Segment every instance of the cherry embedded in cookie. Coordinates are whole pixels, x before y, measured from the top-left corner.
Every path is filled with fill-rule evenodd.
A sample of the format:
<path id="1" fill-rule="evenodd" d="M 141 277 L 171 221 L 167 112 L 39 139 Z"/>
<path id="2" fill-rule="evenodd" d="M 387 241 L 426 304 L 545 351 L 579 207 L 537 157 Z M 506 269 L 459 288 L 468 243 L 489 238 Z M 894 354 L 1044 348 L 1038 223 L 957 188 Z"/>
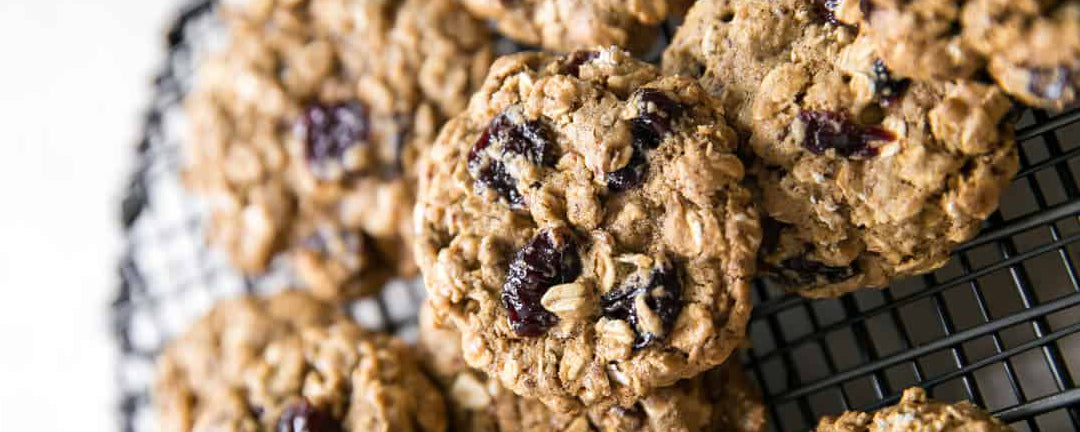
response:
<path id="1" fill-rule="evenodd" d="M 639 101 L 642 114 L 631 121 L 636 144 L 641 139 L 640 148 L 654 149 L 658 147 L 664 136 L 670 133 L 672 122 L 683 113 L 684 107 L 657 89 L 643 89 L 636 92 L 636 96 Z"/>
<path id="2" fill-rule="evenodd" d="M 596 51 L 580 50 L 572 53 L 564 57 L 565 61 L 564 65 L 560 68 L 559 73 L 566 75 L 570 75 L 575 77 L 579 77 L 581 66 L 597 58 L 600 54 Z"/>
<path id="3" fill-rule="evenodd" d="M 910 79 L 902 78 L 896 78 L 893 74 L 880 59 L 874 61 L 872 68 L 873 87 L 875 94 L 875 98 L 883 104 L 888 105 L 900 98 L 911 83 Z"/>
<path id="4" fill-rule="evenodd" d="M 848 25 L 838 20 L 835 13 L 836 9 L 839 5 L 840 0 L 812 0 L 815 12 L 821 17 L 821 19 L 831 24 L 842 26 L 846 26 Z"/>
<path id="5" fill-rule="evenodd" d="M 631 158 L 625 166 L 617 170 L 606 174 L 605 179 L 609 191 L 614 192 L 622 192 L 633 188 L 641 184 L 647 171 L 646 160 L 642 151 L 634 150 Z"/>
<path id="6" fill-rule="evenodd" d="M 519 336 L 539 336 L 557 323 L 558 318 L 541 306 L 541 299 L 550 287 L 574 281 L 581 273 L 581 265 L 572 236 L 568 229 L 561 228 L 542 232 L 532 238 L 525 247 L 519 250 L 510 264 L 506 281 L 502 289 L 502 302 L 508 313 L 511 327 Z"/>
<path id="7" fill-rule="evenodd" d="M 317 103 L 312 103 L 305 108 L 302 118 L 302 127 L 304 132 L 305 146 L 305 156 L 309 164 L 319 164 L 331 160 L 340 161 L 349 149 L 368 140 L 370 127 L 367 110 L 365 106 L 358 102 L 346 102 L 333 105 L 325 105 Z"/>
<path id="8" fill-rule="evenodd" d="M 504 152 L 524 156 L 535 165 L 552 167 L 555 162 L 553 141 L 550 133 L 542 122 L 537 120 L 527 120 L 522 123 L 511 128 L 505 139 Z"/>
<path id="9" fill-rule="evenodd" d="M 312 405 L 305 399 L 294 402 L 285 408 L 281 414 L 274 428 L 274 432 L 341 432 L 342 430 L 340 423 L 330 415 L 318 409 Z"/>
<path id="10" fill-rule="evenodd" d="M 493 119 L 470 150 L 467 163 L 469 171 L 477 182 L 478 187 L 492 189 L 513 208 L 518 209 L 524 207 L 524 198 L 517 188 L 517 181 L 507 169 L 507 162 L 513 157 L 523 157 L 533 165 L 549 167 L 555 164 L 555 147 L 550 130 L 539 120 L 527 120 L 516 124 L 507 113 L 502 113 Z"/>
<path id="11" fill-rule="evenodd" d="M 634 97 L 639 100 L 641 114 L 629 120 L 631 134 L 633 153 L 627 164 L 623 167 L 606 175 L 606 182 L 609 190 L 613 192 L 622 192 L 638 186 L 643 182 L 647 169 L 646 151 L 656 149 L 671 130 L 672 122 L 683 113 L 684 107 L 679 103 L 669 98 L 661 91 L 654 89 L 643 89 L 636 92 Z"/>
<path id="12" fill-rule="evenodd" d="M 634 345 L 635 349 L 643 348 L 661 340 L 671 331 L 683 307 L 682 286 L 676 270 L 669 266 L 662 266 L 654 270 L 646 283 L 629 283 L 620 288 L 611 291 L 601 296 L 601 308 L 603 316 L 608 318 L 627 321 L 638 333 Z M 663 333 L 659 334 L 644 329 L 641 316 L 642 312 L 638 310 L 638 297 L 643 297 L 645 305 L 659 318 Z"/>
<path id="13" fill-rule="evenodd" d="M 804 148 L 817 155 L 825 154 L 829 149 L 833 149 L 838 156 L 849 158 L 869 158 L 877 155 L 877 149 L 868 144 L 873 141 L 895 141 L 895 135 L 885 129 L 874 126 L 865 126 L 854 123 L 843 113 L 823 111 L 801 111 L 798 117 L 805 127 L 805 133 L 802 144 Z"/>

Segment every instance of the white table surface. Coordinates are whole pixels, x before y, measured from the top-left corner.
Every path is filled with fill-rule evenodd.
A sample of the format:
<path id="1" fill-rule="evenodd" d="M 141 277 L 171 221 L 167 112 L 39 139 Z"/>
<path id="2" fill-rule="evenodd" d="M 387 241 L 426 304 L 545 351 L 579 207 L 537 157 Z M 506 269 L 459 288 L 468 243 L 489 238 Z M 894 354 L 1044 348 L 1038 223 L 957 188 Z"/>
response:
<path id="1" fill-rule="evenodd" d="M 129 166 L 143 106 L 148 102 L 151 75 L 163 53 L 162 29 L 174 12 L 175 0 L 1 0 L 0 9 L 0 292 L 0 431 L 117 431 L 113 364 L 115 355 L 109 334 L 108 307 L 116 286 L 115 261 L 119 251 L 118 200 Z"/>

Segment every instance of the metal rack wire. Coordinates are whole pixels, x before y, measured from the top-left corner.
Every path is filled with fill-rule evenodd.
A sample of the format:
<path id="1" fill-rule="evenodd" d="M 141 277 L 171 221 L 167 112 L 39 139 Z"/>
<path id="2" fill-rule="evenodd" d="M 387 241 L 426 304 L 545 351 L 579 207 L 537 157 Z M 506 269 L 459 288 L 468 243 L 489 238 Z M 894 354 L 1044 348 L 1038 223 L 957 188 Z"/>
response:
<path id="1" fill-rule="evenodd" d="M 772 431 L 797 431 L 811 429 L 819 416 L 851 409 L 870 410 L 895 402 L 903 388 L 918 385 L 929 389 L 932 396 L 946 400 L 969 399 L 991 411 L 1020 431 L 1080 431 L 1080 318 L 1080 220 L 1080 107 L 1062 113 L 1026 112 L 1018 125 L 1022 168 L 981 235 L 958 249 L 947 266 L 931 274 L 900 282 L 885 290 L 860 292 L 835 300 L 810 301 L 789 295 L 761 280 L 754 285 L 755 308 L 749 330 L 752 346 L 744 355 L 744 362 L 758 382 L 769 406 Z M 203 243 L 204 207 L 182 189 L 179 178 L 184 118 L 178 107 L 191 82 L 192 63 L 202 49 L 215 44 L 216 22 L 212 16 L 213 0 L 199 0 L 184 8 L 167 34 L 168 58 L 156 79 L 154 96 L 137 150 L 137 165 L 121 205 L 127 248 L 119 266 L 120 288 L 112 305 L 114 334 L 121 356 L 117 369 L 122 395 L 120 413 L 124 432 L 156 431 L 149 396 L 155 356 L 164 344 L 207 310 L 214 301 L 247 292 L 264 293 L 288 284 L 278 272 L 259 279 L 245 279 L 229 269 L 226 258 Z M 357 302 L 351 309 L 362 324 L 411 337 L 415 334 L 415 312 L 424 290 L 415 283 L 398 281 L 377 297 Z"/>

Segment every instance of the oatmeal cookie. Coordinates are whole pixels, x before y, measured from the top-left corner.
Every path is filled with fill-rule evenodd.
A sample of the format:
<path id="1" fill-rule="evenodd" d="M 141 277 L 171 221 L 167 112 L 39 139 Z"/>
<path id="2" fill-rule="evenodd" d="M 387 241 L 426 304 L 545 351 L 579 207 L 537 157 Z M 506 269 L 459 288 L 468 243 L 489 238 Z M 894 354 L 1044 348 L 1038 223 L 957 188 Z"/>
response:
<path id="1" fill-rule="evenodd" d="M 938 432 L 1015 432 L 1012 428 L 966 401 L 950 404 L 928 400 L 924 390 L 920 388 L 908 388 L 903 394 L 899 404 L 881 410 L 873 414 L 858 412 L 848 412 L 838 417 L 823 417 L 814 431 L 818 432 L 882 432 L 905 431 Z"/>
<path id="2" fill-rule="evenodd" d="M 766 424 L 765 408 L 753 384 L 743 372 L 735 359 L 731 359 L 721 366 L 667 388 L 658 389 L 630 408 L 592 409 L 582 413 L 571 414 L 554 412 L 535 399 L 522 398 L 505 389 L 482 373 L 469 368 L 463 361 L 459 334 L 439 322 L 426 303 L 420 313 L 420 346 L 434 374 L 447 392 L 453 430 L 477 432 L 565 432 L 667 432 L 763 432 Z"/>
<path id="3" fill-rule="evenodd" d="M 347 299 L 376 290 L 391 275 L 411 276 L 417 272 L 406 237 L 410 236 L 417 156 L 429 147 L 443 121 L 463 110 L 468 98 L 481 82 L 493 57 L 492 41 L 483 24 L 460 11 L 453 0 L 362 1 L 358 0 L 240 0 L 220 7 L 228 31 L 226 44 L 199 63 L 194 89 L 185 102 L 192 126 L 187 183 L 211 204 L 210 242 L 228 252 L 238 268 L 249 275 L 263 272 L 274 257 L 281 256 L 294 263 L 302 280 L 322 298 Z"/>
<path id="4" fill-rule="evenodd" d="M 1080 84 L 1080 0 L 838 0 L 821 2 L 831 6 L 836 19 L 847 24 L 859 26 L 874 42 L 877 52 L 888 66 L 903 75 L 923 79 L 945 79 L 968 78 L 986 69 L 1006 92 L 1027 104 L 1039 107 L 1060 109 L 1075 100 Z"/>
<path id="5" fill-rule="evenodd" d="M 471 11 L 477 15 L 494 21 L 500 33 L 522 43 L 541 46 L 549 50 L 565 52 L 580 48 L 615 45 L 639 51 L 651 47 L 658 35 L 657 26 L 670 16 L 681 16 L 694 0 L 596 0 L 592 1 L 570 0 L 525 0 L 509 2 L 502 0 L 459 0 Z"/>
<path id="6" fill-rule="evenodd" d="M 583 404 L 632 404 L 647 392 L 720 365 L 743 338 L 750 308 L 747 285 L 755 270 L 755 254 L 760 241 L 760 224 L 748 190 L 739 185 L 745 169 L 734 153 L 737 137 L 725 124 L 720 106 L 691 79 L 661 76 L 658 69 L 614 48 L 556 57 L 533 52 L 500 58 L 465 113 L 448 122 L 421 168 L 419 202 L 416 214 L 417 252 L 436 313 L 447 317 L 463 334 L 466 360 L 518 394 L 539 398 L 560 413 Z"/>
<path id="7" fill-rule="evenodd" d="M 328 432 L 443 432 L 447 429 L 446 404 L 437 386 L 425 376 L 408 346 L 393 337 L 364 331 L 334 307 L 296 291 L 290 291 L 265 299 L 249 297 L 221 302 L 164 351 L 159 360 L 154 397 L 162 432 L 220 431 L 224 432 L 293 431 Z"/>
<path id="8" fill-rule="evenodd" d="M 724 100 L 726 110 L 752 150 L 751 178 L 761 193 L 765 213 L 765 240 L 760 252 L 765 271 L 775 275 L 791 289 L 810 297 L 832 297 L 866 286 L 880 287 L 897 278 L 931 271 L 945 264 L 953 247 L 977 234 L 982 221 L 996 209 L 999 196 L 1017 170 L 1018 158 L 1009 116 L 1011 101 L 995 87 L 969 80 L 922 81 L 898 75 L 876 57 L 872 41 L 849 28 L 832 23 L 813 3 L 800 0 L 710 0 L 697 3 L 664 59 L 666 71 L 695 77 Z"/>

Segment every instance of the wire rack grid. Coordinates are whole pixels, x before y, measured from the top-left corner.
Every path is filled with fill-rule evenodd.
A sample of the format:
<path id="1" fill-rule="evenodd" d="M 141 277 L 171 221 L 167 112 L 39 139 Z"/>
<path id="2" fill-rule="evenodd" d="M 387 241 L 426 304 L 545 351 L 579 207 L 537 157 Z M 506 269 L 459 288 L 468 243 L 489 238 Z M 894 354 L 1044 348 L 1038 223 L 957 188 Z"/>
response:
<path id="1" fill-rule="evenodd" d="M 1080 376 L 1080 219 L 1080 107 L 1057 114 L 1027 110 L 1017 125 L 1022 167 L 980 236 L 958 248 L 947 266 L 928 275 L 903 281 L 883 290 L 863 291 L 834 300 L 812 301 L 788 295 L 764 281 L 754 283 L 755 307 L 749 329 L 751 344 L 742 360 L 759 385 L 769 408 L 771 431 L 802 431 L 814 427 L 819 416 L 850 410 L 872 410 L 897 401 L 903 388 L 920 385 L 942 400 L 972 399 L 1021 432 L 1080 431 L 1080 390 L 1074 377 Z M 124 195 L 121 214 L 125 236 L 125 252 L 119 266 L 120 287 L 112 306 L 114 336 L 121 356 L 116 369 L 122 396 L 119 411 L 124 432 L 156 431 L 150 396 L 155 356 L 169 339 L 181 332 L 217 300 L 247 293 L 269 293 L 289 284 L 277 271 L 259 279 L 243 278 L 229 268 L 226 257 L 203 243 L 204 205 L 186 193 L 180 183 L 184 121 L 180 103 L 190 87 L 194 62 L 201 52 L 219 43 L 220 25 L 213 16 L 214 0 L 189 1 L 166 34 L 168 56 L 154 83 L 154 94 L 137 151 L 137 164 Z M 350 309 L 364 326 L 414 338 L 416 309 L 424 294 L 417 282 L 394 282 L 378 296 L 356 302 Z"/>

